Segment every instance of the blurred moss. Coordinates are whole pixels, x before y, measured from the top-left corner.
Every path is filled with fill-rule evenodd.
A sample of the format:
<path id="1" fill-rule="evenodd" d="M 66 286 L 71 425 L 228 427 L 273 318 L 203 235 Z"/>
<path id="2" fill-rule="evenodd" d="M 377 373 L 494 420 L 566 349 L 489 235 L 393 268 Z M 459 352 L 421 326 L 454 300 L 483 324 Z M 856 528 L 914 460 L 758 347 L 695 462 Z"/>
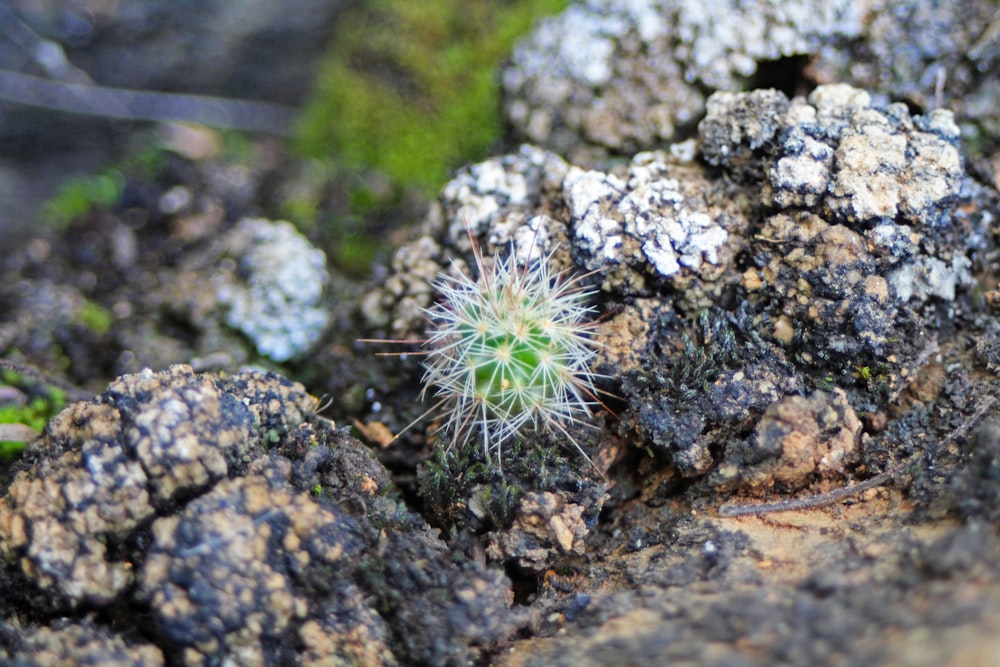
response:
<path id="1" fill-rule="evenodd" d="M 39 385 L 34 381 L 10 370 L 4 370 L 0 375 L 0 385 L 16 388 L 29 398 L 24 404 L 14 404 L 0 405 L 0 423 L 13 424 L 23 424 L 39 432 L 44 428 L 49 419 L 60 411 L 65 405 L 67 401 L 66 393 L 57 387 Z M 7 462 L 19 456 L 27 443 L 21 441 L 0 441 L 0 462 Z"/>
<path id="2" fill-rule="evenodd" d="M 70 178 L 62 184 L 55 195 L 43 207 L 45 221 L 56 229 L 64 228 L 74 220 L 85 215 L 93 208 L 109 208 L 118 202 L 124 189 L 125 179 L 118 169 L 109 169 L 96 174 Z"/>
<path id="3" fill-rule="evenodd" d="M 319 158 L 330 157 L 353 168 L 379 170 L 400 188 L 415 187 L 430 195 L 443 184 L 451 168 L 485 155 L 501 137 L 502 125 L 496 71 L 501 61 L 507 57 L 516 39 L 529 30 L 537 18 L 558 12 L 566 6 L 568 0 L 374 0 L 341 17 L 317 82 L 316 90 L 297 127 L 296 145 L 301 154 Z"/>
<path id="4" fill-rule="evenodd" d="M 109 332 L 113 323 L 113 317 L 112 313 L 98 303 L 86 299 L 79 310 L 75 315 L 75 318 L 79 324 L 96 333 L 102 336 Z"/>
<path id="5" fill-rule="evenodd" d="M 360 276 L 366 275 L 370 270 L 371 264 L 380 246 L 377 240 L 370 237 L 358 234 L 342 236 L 333 254 L 332 260 L 335 265 L 351 275 Z"/>

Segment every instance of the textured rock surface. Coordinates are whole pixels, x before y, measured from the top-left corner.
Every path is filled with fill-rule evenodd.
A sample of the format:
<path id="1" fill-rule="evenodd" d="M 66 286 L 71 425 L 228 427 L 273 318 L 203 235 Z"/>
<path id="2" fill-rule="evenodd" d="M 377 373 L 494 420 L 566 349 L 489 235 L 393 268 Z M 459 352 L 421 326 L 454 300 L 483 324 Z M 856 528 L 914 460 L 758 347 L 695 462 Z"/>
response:
<path id="1" fill-rule="evenodd" d="M 178 365 L 162 373 L 147 372 L 121 377 L 97 398 L 71 406 L 50 422 L 44 436 L 29 449 L 0 501 L 0 596 L 4 601 L 4 621 L 0 623 L 0 650 L 27 664 L 52 664 L 105 652 L 113 664 L 254 665 L 273 663 L 391 665 L 475 660 L 479 649 L 505 638 L 525 621 L 511 611 L 510 581 L 500 571 L 472 562 L 454 562 L 435 532 L 396 498 L 387 472 L 367 449 L 325 421 L 309 422 L 317 403 L 299 385 L 272 374 L 200 375 Z M 55 613 L 79 615 L 82 608 L 98 614 L 101 620 L 83 624 L 31 625 L 31 620 Z M 140 624 L 143 642 L 126 639 Z"/>
<path id="2" fill-rule="evenodd" d="M 583 516 L 587 508 L 574 503 L 567 503 L 565 496 L 549 493 L 528 493 L 520 499 L 517 515 L 509 531 L 498 534 L 490 545 L 488 553 L 494 560 L 514 563 L 523 570 L 538 573 L 557 560 L 570 555 L 582 556 L 585 552 L 584 540 L 589 531 Z"/>
<path id="3" fill-rule="evenodd" d="M 25 454 L 25 464 L 0 501 L 0 551 L 6 560 L 19 563 L 24 576 L 71 607 L 81 603 L 108 603 L 134 581 L 133 565 L 117 556 L 135 530 L 175 498 L 197 493 L 248 463 L 271 438 L 300 423 L 313 404 L 300 385 L 254 372 L 225 378 L 197 377 L 189 367 L 177 366 L 162 374 L 148 372 L 122 377 L 94 401 L 72 405 L 51 421 L 44 437 Z"/>
<path id="4" fill-rule="evenodd" d="M 837 358 L 865 363 L 886 358 L 889 341 L 916 337 L 911 332 L 924 326 L 919 307 L 933 298 L 954 301 L 958 286 L 971 284 L 970 264 L 951 213 L 960 196 L 963 179 L 958 130 L 949 111 L 937 111 L 912 118 L 902 105 L 877 108 L 865 92 L 843 85 L 818 87 L 806 100 L 788 100 L 774 91 L 714 95 L 700 127 L 706 159 L 755 187 L 760 182 L 762 203 L 775 214 L 765 219 L 753 266 L 744 272 L 741 282 L 753 299 L 764 298 L 775 308 L 771 335 L 788 346 L 798 339 L 811 340 L 810 358 Z"/>
<path id="5" fill-rule="evenodd" d="M 577 167 L 533 146 L 470 167 L 455 175 L 426 219 L 422 236 L 397 252 L 387 286 L 368 295 L 360 308 L 370 325 L 399 337 L 420 337 L 426 309 L 435 297 L 430 278 L 436 272 L 468 272 L 470 238 L 490 253 L 513 253 L 524 261 L 555 249 L 552 261 L 571 272 L 590 273 L 607 301 L 643 295 L 644 324 L 641 338 L 622 337 L 613 325 L 603 328 L 602 372 L 625 383 L 611 391 L 628 402 L 620 433 L 637 433 L 656 451 L 667 452 L 682 477 L 702 475 L 724 458 L 722 447 L 745 436 L 770 404 L 814 384 L 808 367 L 827 373 L 821 383 L 850 385 L 861 376 L 880 396 L 863 400 L 877 405 L 908 382 L 909 367 L 933 348 L 933 321 L 941 308 L 958 308 L 957 298 L 972 281 L 970 239 L 986 239 L 990 215 L 963 214 L 956 206 L 974 190 L 962 169 L 958 129 L 947 110 L 914 117 L 901 105 L 878 106 L 866 92 L 844 85 L 819 86 L 808 98 L 790 100 L 776 90 L 714 94 L 699 129 L 701 157 L 730 178 L 724 179 L 693 161 L 689 144 L 637 155 L 629 162 L 604 171 Z"/>
<path id="6" fill-rule="evenodd" d="M 136 641 L 126 641 L 106 628 L 87 621 L 80 623 L 63 620 L 51 626 L 28 629 L 5 626 L 2 630 L 18 633 L 18 638 L 12 650 L 7 652 L 0 648 L 0 659 L 7 664 L 22 666 L 75 667 L 81 665 L 98 664 L 110 667 L 159 667 L 165 664 L 162 652 L 152 644 Z"/>
<path id="7" fill-rule="evenodd" d="M 745 84 L 764 61 L 813 53 L 823 47 L 857 36 L 862 28 L 860 11 L 850 2 L 728 2 L 709 6 L 694 1 L 644 0 L 637 2 L 590 0 L 572 4 L 561 16 L 542 22 L 531 35 L 520 42 L 503 76 L 506 116 L 522 138 L 587 162 L 588 147 L 628 154 L 677 137 L 679 130 L 690 129 L 704 111 L 704 90 L 731 89 Z"/>
<path id="8" fill-rule="evenodd" d="M 658 349 L 660 354 L 636 365 L 623 367 L 622 394 L 628 399 L 629 409 L 621 415 L 621 433 L 637 433 L 652 451 L 667 453 L 677 473 L 685 477 L 703 475 L 718 463 L 720 449 L 728 443 L 739 441 L 763 411 L 786 395 L 801 391 L 804 381 L 777 347 L 755 335 L 752 312 L 744 308 L 734 315 L 707 309 L 693 330 L 684 325 L 675 314 L 661 307 L 651 313 L 653 322 L 645 350 Z"/>
<path id="9" fill-rule="evenodd" d="M 813 65 L 818 82 L 848 81 L 860 87 L 879 92 L 894 100 L 904 100 L 922 109 L 947 108 L 955 110 L 966 136 L 995 142 L 1000 133 L 1000 117 L 993 102 L 1000 81 L 996 65 L 1000 56 L 1000 48 L 996 39 L 996 7 L 991 2 L 976 0 L 958 5 L 908 0 L 902 2 L 877 1 L 869 6 L 862 38 L 835 49 L 826 48 Z"/>
<path id="10" fill-rule="evenodd" d="M 420 309 L 428 307 L 434 295 L 430 285 L 437 273 L 467 272 L 471 262 L 458 254 L 470 252 L 470 233 L 490 252 L 514 252 L 522 263 L 549 253 L 558 268 L 571 268 L 574 264 L 599 275 L 602 289 L 618 295 L 637 295 L 665 286 L 684 292 L 684 299 L 704 302 L 705 292 L 716 291 L 724 278 L 737 279 L 728 269 L 736 253 L 745 246 L 746 215 L 740 209 L 740 195 L 723 183 L 710 181 L 685 151 L 640 153 L 626 166 L 605 172 L 571 167 L 552 153 L 524 145 L 518 153 L 491 159 L 463 170 L 446 186 L 424 224 L 425 235 L 400 249 L 393 260 L 394 275 L 362 301 L 361 311 L 371 326 L 386 326 L 397 336 L 422 332 L 424 316 Z"/>
<path id="11" fill-rule="evenodd" d="M 736 478 L 749 486 L 750 490 L 769 489 L 776 485 L 786 489 L 801 487 L 815 478 L 832 477 L 836 479 L 842 478 L 848 466 L 857 462 L 862 429 L 861 423 L 842 390 L 831 392 L 819 391 L 807 397 L 794 395 L 772 403 L 763 413 L 745 447 L 731 447 L 727 449 L 724 461 L 713 474 L 721 480 Z"/>
<path id="12" fill-rule="evenodd" d="M 975 666 L 995 663 L 1000 606 L 1000 590 L 995 573 L 1000 552 L 994 531 L 978 523 L 931 536 L 897 528 L 892 515 L 902 509 L 891 499 L 875 497 L 837 512 L 790 513 L 783 516 L 729 520 L 675 516 L 668 508 L 644 510 L 657 516 L 652 525 L 669 525 L 669 540 L 635 541 L 636 546 L 607 555 L 608 570 L 587 572 L 591 581 L 619 582 L 611 593 L 572 579 L 572 594 L 560 596 L 539 637 L 525 641 L 497 660 L 503 667 L 581 666 L 591 667 L 630 664 L 765 665 L 834 664 L 843 660 L 860 664 L 909 664 L 929 667 L 954 661 Z M 973 611 L 964 615 L 957 611 L 967 602 Z M 914 550 L 923 555 L 917 561 L 910 556 Z M 962 562 L 975 571 L 962 570 Z"/>
<path id="13" fill-rule="evenodd" d="M 630 154 L 685 135 L 705 111 L 706 96 L 713 92 L 747 90 L 770 80 L 791 92 L 804 81 L 811 85 L 845 81 L 874 92 L 881 99 L 905 100 L 921 109 L 949 108 L 957 112 L 968 134 L 995 142 L 1000 126 L 995 106 L 989 102 L 1000 87 L 995 65 L 1000 55 L 994 35 L 995 7 L 986 0 L 956 5 L 916 1 L 867 3 L 757 0 L 753 2 L 698 3 L 688 0 L 580 0 L 553 19 L 544 22 L 519 43 L 503 76 L 506 116 L 520 138 L 553 149 L 585 164 L 608 153 Z"/>
<path id="14" fill-rule="evenodd" d="M 231 270 L 222 270 L 211 277 L 217 300 L 224 311 L 226 323 L 250 338 L 259 353 L 279 362 L 301 357 L 319 340 L 327 326 L 329 314 L 323 306 L 323 297 L 329 281 L 324 253 L 313 246 L 286 221 L 273 222 L 261 219 L 244 219 L 222 239 L 225 255 L 232 263 Z"/>
<path id="15" fill-rule="evenodd" d="M 378 658 L 366 664 L 392 664 L 392 653 L 385 644 L 389 632 L 380 618 L 362 604 L 360 592 L 345 580 L 349 562 L 357 559 L 365 543 L 359 526 L 348 516 L 321 505 L 304 493 L 293 491 L 288 484 L 288 463 L 223 483 L 188 505 L 180 515 L 158 519 L 151 528 L 152 540 L 142 569 L 140 589 L 164 638 L 181 652 L 187 665 L 214 664 L 238 654 L 241 664 L 263 664 L 270 662 L 268 645 L 279 642 L 312 613 L 318 600 L 306 598 L 304 587 L 318 597 L 337 594 L 340 609 L 331 608 L 332 618 L 314 620 L 315 627 L 299 629 L 318 643 L 316 635 L 331 630 L 330 621 L 340 621 L 342 634 L 327 635 L 322 649 L 344 660 L 363 657 Z M 359 645 L 362 639 L 369 644 L 362 652 Z"/>
<path id="16" fill-rule="evenodd" d="M 321 414 L 389 435 L 363 445 L 295 399 L 276 377 L 252 386 L 230 386 L 233 376 L 191 376 L 180 393 L 156 382 L 116 381 L 120 394 L 59 418 L 0 487 L 0 544 L 18 543 L 0 558 L 0 662 L 50 646 L 54 656 L 93 646 L 125 659 L 148 647 L 167 664 L 439 664 L 570 665 L 993 664 L 1000 634 L 1000 566 L 997 402 L 1000 391 L 1000 197 L 994 189 L 995 169 L 965 121 L 920 101 L 904 110 L 875 89 L 824 87 L 798 98 L 771 90 L 715 95 L 698 83 L 710 111 L 695 140 L 599 164 L 586 144 L 568 160 L 535 146 L 469 166 L 445 188 L 416 237 L 375 280 L 355 319 L 344 306 L 306 364 L 287 368 L 333 398 Z M 437 273 L 470 271 L 473 243 L 492 259 L 509 251 L 524 265 L 553 250 L 552 264 L 591 285 L 601 319 L 601 397 L 610 408 L 573 432 L 593 466 L 559 438 L 529 432 L 504 449 L 502 471 L 437 434 L 434 414 L 391 440 L 420 413 L 417 355 L 378 357 L 357 336 L 419 337 Z M 234 366 L 252 357 L 244 335 L 194 309 L 205 282 L 174 283 L 192 253 L 220 258 L 219 244 L 264 186 L 250 169 L 196 170 L 132 201 L 128 213 L 103 211 L 5 261 L 4 306 L 40 335 L 26 357 L 94 382 L 85 361 L 113 357 L 124 366 L 152 357 L 144 337 L 173 343 L 157 360 L 222 350 Z M 941 96 L 995 75 L 972 70 L 992 59 L 995 6 L 907 3 L 866 4 L 862 35 L 852 44 L 859 77 L 871 72 L 866 38 L 879 25 L 940 25 L 943 30 L 896 40 L 893 67 L 917 53 L 921 90 L 934 93 L 941 69 L 925 56 L 964 52 Z M 214 425 L 220 442 L 250 438 L 220 457 L 178 458 L 218 402 L 212 386 L 252 414 Z M 712 26 L 690 32 L 704 52 L 702 79 L 740 72 L 741 34 L 711 44 Z M 55 286 L 37 300 L 83 314 L 92 298 L 114 316 L 109 333 L 84 335 L 73 317 L 28 313 L 35 285 Z M 718 510 L 767 500 L 806 506 L 826 491 L 839 491 L 836 504 L 763 516 L 720 516 Z M 793 71 L 780 87 L 803 85 L 805 58 L 757 61 L 755 80 Z M 658 28 L 648 2 L 603 3 L 636 17 L 622 31 Z M 630 67 L 606 53 L 599 34 L 587 66 Z M 7 326 L 4 353 L 15 354 L 32 334 Z M 950 43 L 959 17 L 978 17 L 958 46 Z M 810 68 L 842 53 L 819 40 Z M 714 16 L 712 6 L 685 6 L 686 18 Z M 881 487 L 855 489 L 855 481 L 888 479 Z"/>
<path id="17" fill-rule="evenodd" d="M 644 275 L 654 282 L 675 281 L 683 286 L 690 275 L 709 282 L 721 276 L 741 245 L 739 235 L 744 225 L 741 218 L 720 213 L 705 202 L 705 192 L 713 186 L 706 180 L 699 182 L 698 175 L 693 171 L 671 170 L 667 154 L 645 153 L 636 156 L 623 178 L 601 172 L 571 169 L 564 182 L 563 193 L 570 214 L 574 244 L 585 268 L 600 271 L 606 275 L 628 271 L 626 292 L 641 291 L 645 286 Z M 606 277 L 609 284 L 616 278 Z M 730 238 L 730 229 L 736 238 Z"/>
<path id="18" fill-rule="evenodd" d="M 885 219 L 934 225 L 957 200 L 962 171 L 958 142 L 959 130 L 950 111 L 939 110 L 913 118 L 901 103 L 882 108 L 873 107 L 870 94 L 845 84 L 822 86 L 811 92 L 807 103 L 800 98 L 791 103 L 779 91 L 763 90 L 737 94 L 721 92 L 710 97 L 706 118 L 698 125 L 706 161 L 743 176 L 747 155 L 764 150 L 770 154 L 763 159 L 764 177 L 763 204 L 781 209 L 806 207 L 831 219 L 855 225 Z"/>

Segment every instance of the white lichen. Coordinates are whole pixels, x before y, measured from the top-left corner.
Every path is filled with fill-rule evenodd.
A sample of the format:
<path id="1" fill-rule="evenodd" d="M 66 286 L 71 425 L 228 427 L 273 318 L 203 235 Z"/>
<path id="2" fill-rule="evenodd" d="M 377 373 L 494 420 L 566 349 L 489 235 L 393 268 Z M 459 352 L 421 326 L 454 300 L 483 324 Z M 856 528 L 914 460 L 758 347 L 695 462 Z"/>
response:
<path id="1" fill-rule="evenodd" d="M 328 324 L 328 313 L 321 301 L 329 279 L 324 252 L 312 246 L 289 222 L 260 219 L 243 219 L 223 240 L 227 253 L 236 262 L 235 271 L 219 273 L 215 287 L 216 299 L 225 311 L 225 322 L 248 337 L 260 354 L 279 362 L 288 361 L 305 353 L 318 341 Z"/>

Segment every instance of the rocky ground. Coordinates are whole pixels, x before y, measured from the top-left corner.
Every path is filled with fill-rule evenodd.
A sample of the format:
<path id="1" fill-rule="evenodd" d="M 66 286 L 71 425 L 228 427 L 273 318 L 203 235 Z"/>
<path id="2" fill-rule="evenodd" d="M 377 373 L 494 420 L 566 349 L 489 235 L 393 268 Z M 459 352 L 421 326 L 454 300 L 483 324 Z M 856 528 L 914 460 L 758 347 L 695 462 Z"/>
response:
<path id="1" fill-rule="evenodd" d="M 513 138 L 530 142 L 458 170 L 421 219 L 400 232 L 387 265 L 361 280 L 337 271 L 328 233 L 274 220 L 275 203 L 304 188 L 303 167 L 272 141 L 257 141 L 244 159 L 193 159 L 165 149 L 155 169 L 129 174 L 120 200 L 8 251 L 2 259 L 0 345 L 5 361 L 5 404 L 18 407 L 58 393 L 68 404 L 0 475 L 0 655 L 16 664 L 101 664 L 894 665 L 1000 665 L 1000 234 L 995 115 L 978 102 L 996 85 L 998 47 L 988 2 L 949 10 L 918 2 L 856 10 L 852 3 L 753 3 L 708 17 L 700 4 L 580 2 L 524 39 L 502 75 Z M 592 290 L 599 410 L 562 431 L 525 431 L 488 459 L 478 443 L 451 442 L 433 413 L 393 439 L 423 413 L 419 345 L 408 341 L 426 336 L 437 275 L 477 272 L 476 252 L 527 267 L 540 256 Z"/>

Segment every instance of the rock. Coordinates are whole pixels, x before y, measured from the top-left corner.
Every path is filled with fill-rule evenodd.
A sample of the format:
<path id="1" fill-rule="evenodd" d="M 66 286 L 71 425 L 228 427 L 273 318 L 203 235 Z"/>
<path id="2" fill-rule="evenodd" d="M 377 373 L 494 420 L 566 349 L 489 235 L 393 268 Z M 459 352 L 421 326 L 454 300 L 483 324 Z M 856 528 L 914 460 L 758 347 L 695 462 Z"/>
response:
<path id="1" fill-rule="evenodd" d="M 548 147 L 586 165 L 605 152 L 627 154 L 652 148 L 660 142 L 672 140 L 699 120 L 705 108 L 704 90 L 733 90 L 751 79 L 763 62 L 814 53 L 823 45 L 858 36 L 862 28 L 861 14 L 850 2 L 722 3 L 709 7 L 688 1 L 646 0 L 639 2 L 606 2 L 591 0 L 575 3 L 557 17 L 541 22 L 533 33 L 519 42 L 502 76 L 505 115 L 519 138 Z"/>
<path id="2" fill-rule="evenodd" d="M 0 622 L 0 655 L 20 656 L 33 649 L 55 657 L 104 652 L 125 664 L 210 664 L 259 665 L 280 659 L 302 664 L 356 664 L 377 666 L 471 660 L 523 624 L 521 615 L 511 611 L 510 582 L 502 572 L 471 561 L 455 562 L 435 531 L 399 501 L 387 471 L 364 446 L 313 415 L 317 402 L 297 384 L 273 374 L 249 371 L 233 375 L 198 375 L 179 365 L 161 373 L 145 372 L 120 378 L 96 399 L 72 405 L 51 421 L 41 439 L 27 451 L 0 502 L 0 595 L 4 600 L 4 622 Z M 48 613 L 82 617 L 84 610 L 98 619 L 78 627 L 73 620 L 49 629 L 33 622 Z M 8 624 L 23 618 L 24 627 L 14 632 Z M 144 643 L 127 639 L 142 634 Z"/>
<path id="3" fill-rule="evenodd" d="M 942 108 L 955 110 L 966 137 L 996 138 L 1000 126 L 995 105 L 986 103 L 994 95 L 1000 80 L 993 65 L 1000 54 L 995 40 L 986 36 L 982 29 L 995 21 L 995 7 L 989 2 L 978 0 L 957 5 L 938 4 L 913 0 L 898 3 L 878 2 L 869 7 L 860 39 L 844 42 L 833 47 L 817 50 L 820 56 L 812 65 L 817 81 L 845 81 L 880 94 L 885 99 L 902 100 L 917 108 L 926 110 Z M 904 42 L 908 48 L 898 48 Z"/>
<path id="4" fill-rule="evenodd" d="M 751 153 L 760 155 L 764 173 L 763 203 L 779 209 L 807 207 L 836 221 L 856 225 L 874 220 L 893 220 L 910 224 L 939 224 L 942 215 L 956 202 L 963 169 L 958 144 L 959 130 L 950 111 L 940 110 L 911 118 L 904 105 L 875 108 L 867 92 L 842 84 L 819 87 L 810 94 L 807 105 L 800 99 L 790 102 L 778 91 L 756 91 L 744 94 L 720 93 L 710 98 L 709 112 L 699 126 L 706 158 L 713 164 L 722 166 L 745 178 Z"/>
<path id="5" fill-rule="evenodd" d="M 361 529 L 349 515 L 336 513 L 288 486 L 290 467 L 286 462 L 238 479 L 224 481 L 207 494 L 190 503 L 180 515 L 159 519 L 152 525 L 152 540 L 141 572 L 140 595 L 147 602 L 162 636 L 183 656 L 185 665 L 207 665 L 235 657 L 238 665 L 266 664 L 272 645 L 297 634 L 308 641 L 314 659 L 353 661 L 365 660 L 367 665 L 390 665 L 396 662 L 387 643 L 389 631 L 382 619 L 364 604 L 362 592 L 350 583 L 348 561 L 356 560 L 365 544 Z M 320 618 L 305 619 L 316 615 L 317 598 L 333 597 Z M 308 588 L 313 600 L 304 595 L 303 587 Z"/>
<path id="6" fill-rule="evenodd" d="M 297 425 L 314 404 L 301 386 L 253 371 L 223 379 L 196 376 L 189 367 L 177 366 L 159 375 L 149 371 L 120 378 L 95 400 L 71 405 L 50 422 L 42 439 L 25 451 L 26 464 L 14 478 L 0 504 L 0 553 L 6 561 L 19 562 L 23 575 L 64 605 L 109 603 L 131 583 L 135 574 L 132 563 L 115 555 L 156 511 L 177 499 L 199 493 L 261 453 L 268 440 Z"/>
<path id="7" fill-rule="evenodd" d="M 646 294 L 664 285 L 683 292 L 687 300 L 704 303 L 705 292 L 721 290 L 719 283 L 737 278 L 726 270 L 745 243 L 743 233 L 749 221 L 739 208 L 740 200 L 725 184 L 712 181 L 694 164 L 666 152 L 641 153 L 625 167 L 604 172 L 571 166 L 552 154 L 531 146 L 522 146 L 518 153 L 490 159 L 462 170 L 442 191 L 442 196 L 427 216 L 423 236 L 399 250 L 393 260 L 393 276 L 363 300 L 361 312 L 371 326 L 383 327 L 389 322 L 391 335 L 410 338 L 424 332 L 422 308 L 428 308 L 434 295 L 431 287 L 435 273 L 465 272 L 472 264 L 470 234 L 484 247 L 484 254 L 512 251 L 522 264 L 547 254 L 558 268 L 580 267 L 599 274 L 603 291 L 624 295 Z"/>
<path id="8" fill-rule="evenodd" d="M 487 552 L 488 556 L 498 561 L 512 562 L 525 571 L 539 573 L 562 557 L 569 555 L 581 555 L 585 554 L 584 539 L 589 531 L 583 518 L 585 507 L 567 502 L 565 494 L 543 493 L 529 493 L 520 499 L 516 517 L 510 529 L 493 535 Z"/>
<path id="9" fill-rule="evenodd" d="M 771 335 L 794 348 L 800 340 L 808 340 L 812 348 L 804 358 L 808 361 L 820 361 L 833 357 L 859 366 L 886 358 L 891 339 L 898 339 L 906 329 L 908 311 L 903 309 L 885 276 L 878 273 L 879 264 L 868 250 L 869 245 L 863 236 L 842 225 L 829 225 L 817 216 L 802 213 L 794 215 L 779 214 L 766 221 L 762 235 L 780 248 L 781 252 L 762 251 L 759 257 L 771 260 L 759 273 L 749 269 L 744 276 L 744 282 L 754 299 L 763 292 L 773 296 L 775 305 L 781 304 L 780 312 L 790 318 L 790 332 L 782 338 L 776 321 Z M 749 289 L 759 275 L 759 288 Z"/>
<path id="10" fill-rule="evenodd" d="M 788 98 L 779 91 L 771 89 L 758 89 L 746 93 L 716 92 L 707 99 L 705 118 L 699 123 L 700 150 L 706 162 L 714 166 L 724 166 L 730 174 L 742 181 L 762 180 L 764 175 L 761 153 L 776 140 L 778 133 L 785 125 L 790 104 Z"/>
<path id="11" fill-rule="evenodd" d="M 99 664 L 111 667 L 159 667 L 165 664 L 161 650 L 146 642 L 124 639 L 107 628 L 90 621 L 76 622 L 64 618 L 53 625 L 27 629 L 18 627 L 20 637 L 17 648 L 8 654 L 0 647 L 0 659 L 9 664 L 27 667 L 73 667 L 84 664 Z"/>
<path id="12" fill-rule="evenodd" d="M 654 452 L 666 454 L 676 472 L 683 477 L 701 476 L 717 464 L 716 452 L 727 443 L 741 437 L 769 406 L 802 387 L 803 378 L 794 372 L 780 350 L 755 335 L 750 310 L 744 309 L 734 315 L 716 310 L 705 310 L 694 336 L 681 322 L 661 316 L 654 319 L 660 321 L 649 334 L 645 362 L 623 368 L 622 392 L 629 400 L 629 409 L 621 415 L 620 433 L 635 434 Z M 649 353 L 656 349 L 664 351 L 654 357 Z"/>
<path id="13" fill-rule="evenodd" d="M 958 144 L 958 129 L 950 112 L 941 110 L 911 118 L 904 105 L 876 106 L 866 92 L 844 85 L 820 86 L 806 100 L 788 100 L 774 90 L 740 94 L 718 93 L 710 99 L 710 112 L 699 126 L 706 158 L 752 186 L 762 180 L 761 201 L 772 213 L 756 238 L 755 268 L 747 269 L 740 280 L 753 299 L 765 296 L 775 307 L 769 335 L 793 348 L 801 340 L 809 340 L 811 349 L 803 357 L 809 362 L 833 360 L 862 366 L 887 360 L 892 341 L 916 338 L 911 332 L 926 330 L 919 309 L 933 299 L 953 301 L 960 286 L 971 284 L 970 262 L 951 214 L 959 200 L 964 176 Z"/>
<path id="14" fill-rule="evenodd" d="M 226 350 L 235 362 L 248 362 L 257 355 L 275 362 L 291 362 L 301 359 L 315 347 L 329 325 L 328 297 L 330 277 L 327 270 L 325 253 L 315 247 L 288 222 L 245 218 L 225 233 L 189 254 L 158 293 L 149 299 L 155 307 L 188 321 L 196 329 L 195 354 L 203 359 L 220 350 Z M 140 354 L 146 355 L 142 341 L 131 340 Z"/>
<path id="15" fill-rule="evenodd" d="M 753 494 L 778 486 L 789 490 L 804 487 L 816 479 L 830 478 L 842 479 L 847 467 L 858 460 L 862 425 L 843 391 L 838 389 L 831 392 L 818 391 L 808 396 L 788 396 L 770 405 L 755 426 L 754 431 L 746 442 L 730 444 L 717 471 L 712 475 L 721 482 L 728 482 L 735 478 Z"/>
<path id="16" fill-rule="evenodd" d="M 587 270 L 599 270 L 608 276 L 605 280 L 609 288 L 626 267 L 633 269 L 621 278 L 627 286 L 617 286 L 627 292 L 643 292 L 646 285 L 645 274 L 657 282 L 670 281 L 683 285 L 691 282 L 690 275 L 709 281 L 719 278 L 741 244 L 730 236 L 730 230 L 737 234 L 743 227 L 742 220 L 707 206 L 695 192 L 712 187 L 705 181 L 699 189 L 697 173 L 670 170 L 670 158 L 663 154 L 644 153 L 636 156 L 623 178 L 597 171 L 574 168 L 569 171 L 563 185 L 564 197 L 570 213 L 574 244 Z"/>
<path id="17" fill-rule="evenodd" d="M 323 304 L 323 298 L 329 282 L 324 253 L 313 246 L 287 222 L 245 218 L 220 240 L 227 262 L 223 260 L 221 268 L 210 279 L 227 325 L 245 334 L 253 343 L 258 353 L 279 362 L 302 358 L 322 336 L 328 324 L 328 313 Z"/>
<path id="18" fill-rule="evenodd" d="M 871 410 L 902 386 L 931 346 L 938 309 L 959 309 L 961 291 L 972 283 L 972 251 L 966 239 L 987 245 L 989 215 L 976 217 L 975 206 L 958 207 L 978 191 L 962 168 L 958 128 L 948 110 L 912 117 L 903 105 L 878 105 L 865 90 L 830 84 L 792 101 L 776 90 L 713 94 L 697 145 L 706 161 L 726 176 L 693 162 L 685 147 L 636 154 L 630 161 L 602 170 L 569 164 L 531 145 L 460 171 L 427 216 L 421 237 L 398 252 L 385 287 L 369 295 L 362 312 L 378 333 L 417 339 L 424 333 L 423 312 L 436 297 L 427 274 L 467 271 L 473 238 L 485 254 L 511 253 L 529 267 L 531 258 L 547 253 L 552 263 L 601 286 L 595 298 L 607 302 L 618 315 L 621 300 L 639 297 L 657 326 L 647 328 L 640 338 L 624 339 L 607 326 L 602 374 L 625 379 L 618 393 L 630 406 L 621 419 L 621 434 L 638 433 L 653 451 L 666 451 L 680 476 L 701 476 L 719 462 L 719 450 L 729 441 L 745 437 L 767 407 L 815 381 L 806 369 L 824 371 L 823 381 L 849 385 L 861 380 L 870 393 L 859 400 Z"/>
<path id="19" fill-rule="evenodd" d="M 952 6 L 912 0 L 858 5 L 846 2 L 771 1 L 717 3 L 710 6 L 684 0 L 643 0 L 639 2 L 584 0 L 570 5 L 561 15 L 542 22 L 516 45 L 512 59 L 502 74 L 505 116 L 519 138 L 554 150 L 587 167 L 610 154 L 632 154 L 684 136 L 712 104 L 707 95 L 745 91 L 772 81 L 790 95 L 804 86 L 843 81 L 872 92 L 880 100 L 903 100 L 921 110 L 948 108 L 957 112 L 966 135 L 995 140 L 1000 129 L 996 106 L 990 103 L 1000 85 L 994 65 L 998 57 L 996 42 L 980 29 L 995 20 L 993 4 L 983 0 Z"/>

